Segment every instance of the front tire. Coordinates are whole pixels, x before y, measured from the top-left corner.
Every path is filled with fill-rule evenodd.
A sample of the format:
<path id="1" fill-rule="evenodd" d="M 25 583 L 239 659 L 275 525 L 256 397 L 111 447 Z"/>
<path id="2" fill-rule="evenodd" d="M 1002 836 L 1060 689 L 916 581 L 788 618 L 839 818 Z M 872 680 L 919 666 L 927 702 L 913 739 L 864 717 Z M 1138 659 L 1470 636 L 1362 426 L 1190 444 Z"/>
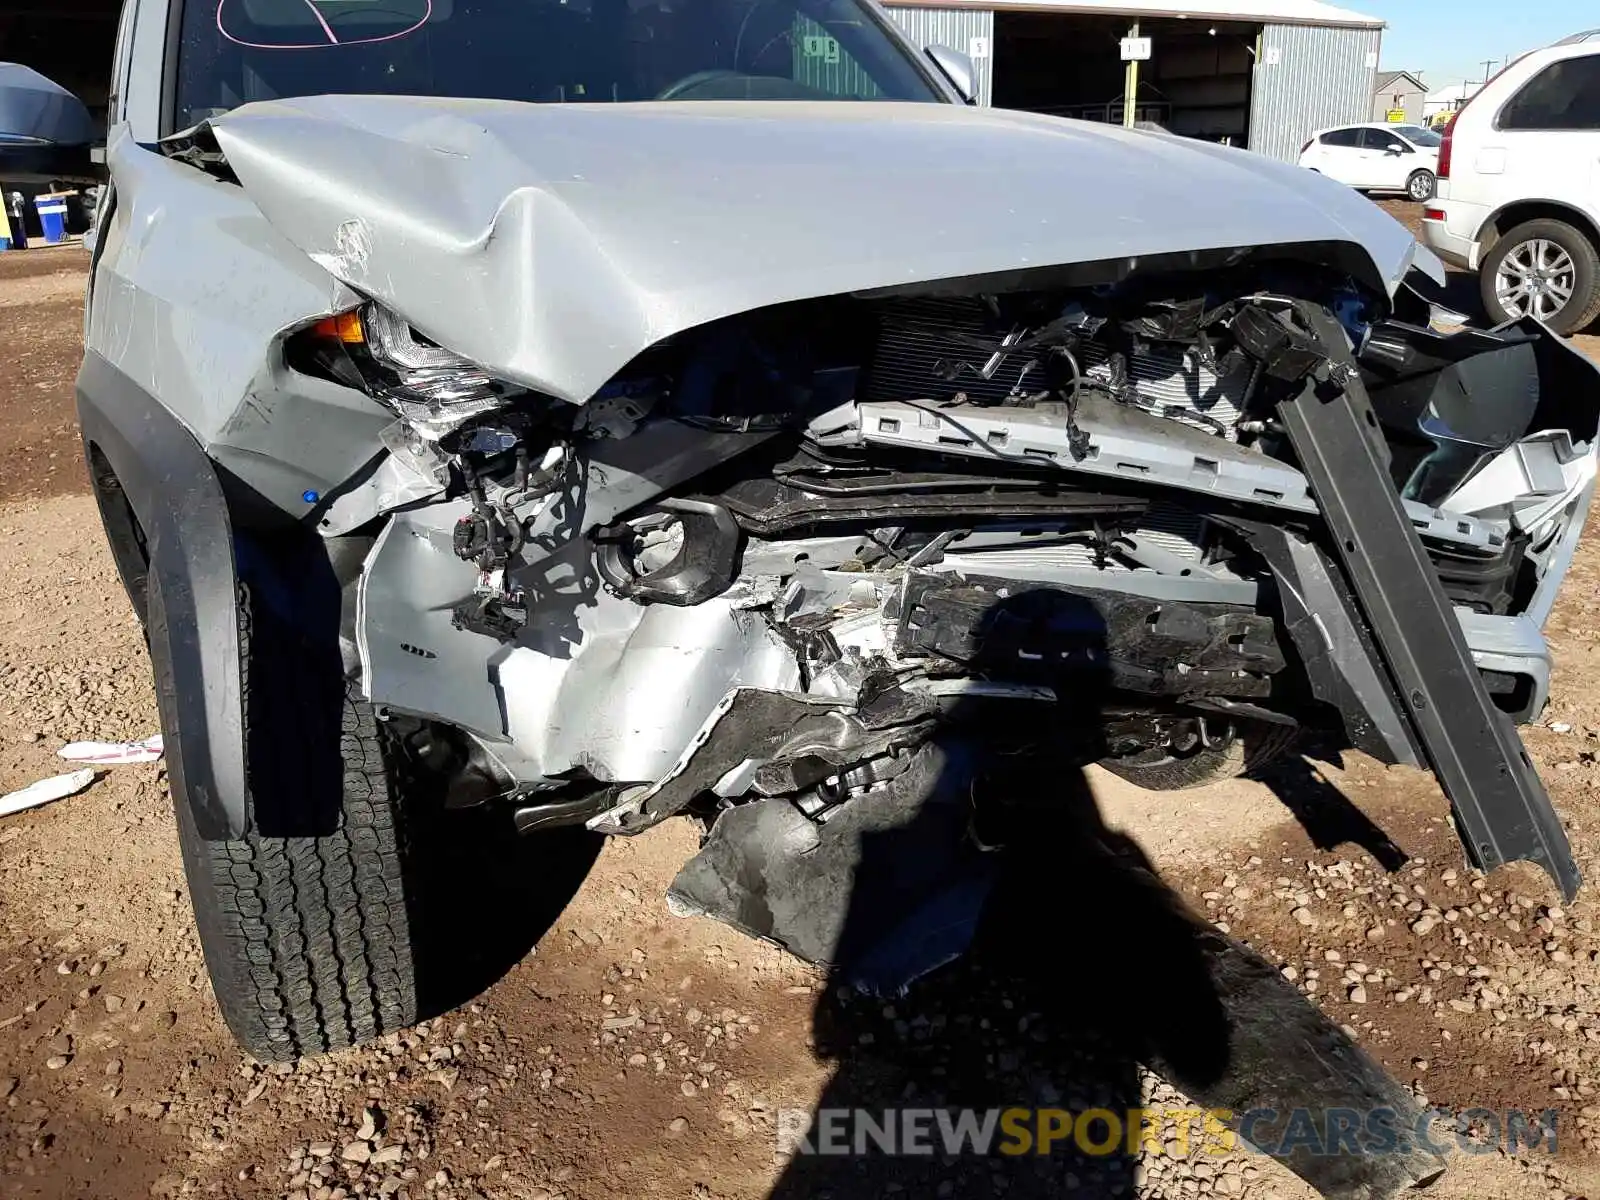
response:
<path id="1" fill-rule="evenodd" d="M 284 617 L 271 611 L 241 588 L 244 713 L 250 789 L 250 830 L 237 840 L 209 841 L 199 837 L 187 799 L 176 797 L 180 842 L 200 938 L 216 997 L 230 1031 L 247 1051 L 260 1060 L 283 1062 L 363 1042 L 416 1021 L 418 1008 L 403 826 L 405 780 L 371 706 Z"/>
<path id="2" fill-rule="evenodd" d="M 1600 316 L 1600 252 L 1582 231 L 1562 221 L 1543 218 L 1523 223 L 1504 234 L 1484 258 L 1480 271 L 1480 292 L 1485 309 L 1495 324 L 1533 315 L 1559 335 L 1582 330 Z"/>
<path id="3" fill-rule="evenodd" d="M 1423 202 L 1434 197 L 1436 186 L 1436 178 L 1433 172 L 1426 170 L 1417 170 L 1409 176 L 1406 187 L 1406 194 L 1412 201 Z"/>

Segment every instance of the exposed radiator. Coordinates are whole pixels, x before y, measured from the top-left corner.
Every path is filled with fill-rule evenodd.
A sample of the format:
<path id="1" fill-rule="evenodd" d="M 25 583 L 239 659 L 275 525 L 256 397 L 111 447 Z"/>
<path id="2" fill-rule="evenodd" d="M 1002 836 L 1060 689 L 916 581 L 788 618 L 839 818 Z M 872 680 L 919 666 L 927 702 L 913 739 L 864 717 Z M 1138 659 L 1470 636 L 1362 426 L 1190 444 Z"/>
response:
<path id="1" fill-rule="evenodd" d="M 1193 512 L 1163 504 L 1154 504 L 1146 513 L 1143 525 L 1136 533 L 1167 552 L 1187 561 L 1198 562 L 1202 556 L 1203 519 Z"/>
<path id="2" fill-rule="evenodd" d="M 989 379 L 978 373 L 987 365 L 983 351 L 953 343 L 950 334 L 965 334 L 994 341 L 1000 338 L 982 301 L 961 298 L 897 300 L 883 305 L 879 340 L 862 398 L 875 401 L 908 400 L 950 401 L 960 392 L 977 404 L 998 404 L 1016 388 L 1032 355 L 1001 353 Z M 1230 430 L 1239 417 L 1238 404 L 1248 380 L 1245 371 L 1222 377 L 1200 363 L 1195 350 L 1174 346 L 1151 346 L 1128 360 L 1129 374 L 1141 398 L 1151 404 L 1195 410 Z M 1088 344 L 1077 353 L 1086 376 L 1109 380 L 1108 350 L 1099 344 Z M 941 363 L 946 371 L 959 362 L 976 369 L 960 371 L 955 379 L 941 378 Z"/>

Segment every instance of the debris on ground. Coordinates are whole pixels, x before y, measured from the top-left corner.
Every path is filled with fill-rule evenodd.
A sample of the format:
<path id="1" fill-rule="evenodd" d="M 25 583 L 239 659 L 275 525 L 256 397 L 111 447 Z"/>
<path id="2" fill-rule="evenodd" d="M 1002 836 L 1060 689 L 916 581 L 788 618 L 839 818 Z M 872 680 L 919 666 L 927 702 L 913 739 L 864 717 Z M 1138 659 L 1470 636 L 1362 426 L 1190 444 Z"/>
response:
<path id="1" fill-rule="evenodd" d="M 85 762 L 100 765 L 124 765 L 155 762 L 163 756 L 163 738 L 161 734 L 156 734 L 138 741 L 120 742 L 85 741 L 68 743 L 57 751 L 58 757 L 70 761 Z"/>
<path id="2" fill-rule="evenodd" d="M 84 769 L 40 780 L 24 788 L 0 797 L 0 816 L 6 816 L 66 798 L 84 790 L 94 782 L 96 772 L 91 768 Z"/>

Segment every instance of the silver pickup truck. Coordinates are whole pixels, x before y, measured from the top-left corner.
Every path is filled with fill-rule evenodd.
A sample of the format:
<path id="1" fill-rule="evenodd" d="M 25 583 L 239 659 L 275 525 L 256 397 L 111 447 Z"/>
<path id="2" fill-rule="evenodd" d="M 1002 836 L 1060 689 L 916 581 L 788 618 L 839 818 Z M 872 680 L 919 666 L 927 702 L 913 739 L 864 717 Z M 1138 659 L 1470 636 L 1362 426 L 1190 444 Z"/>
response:
<path id="1" fill-rule="evenodd" d="M 529 837 L 562 824 L 633 837 L 672 817 L 702 822 L 706 837 L 669 894 L 677 912 L 714 915 L 820 962 L 833 962 L 869 831 L 920 819 L 929 830 L 918 887 L 983 852 L 984 760 L 1050 743 L 1150 788 L 1189 787 L 1290 753 L 1305 732 L 1438 775 L 1474 865 L 1537 861 L 1569 895 L 1579 882 L 1561 826 L 1515 731 L 1545 704 L 1551 661 L 1542 633 L 1594 493 L 1600 374 L 1536 321 L 1440 333 L 1422 296 L 1439 263 L 1368 200 L 1309 171 L 1174 136 L 973 107 L 971 64 L 947 48 L 911 46 L 868 0 L 698 0 L 681 6 L 144 0 L 125 9 L 106 145 L 78 396 L 85 452 L 119 570 L 147 631 L 193 903 L 219 1002 L 239 1041 L 265 1060 L 317 1053 L 404 1026 L 418 1011 L 410 908 L 419 813 L 488 805 Z M 39 107 L 2 153 L 62 177 L 79 146 L 68 99 Z"/>

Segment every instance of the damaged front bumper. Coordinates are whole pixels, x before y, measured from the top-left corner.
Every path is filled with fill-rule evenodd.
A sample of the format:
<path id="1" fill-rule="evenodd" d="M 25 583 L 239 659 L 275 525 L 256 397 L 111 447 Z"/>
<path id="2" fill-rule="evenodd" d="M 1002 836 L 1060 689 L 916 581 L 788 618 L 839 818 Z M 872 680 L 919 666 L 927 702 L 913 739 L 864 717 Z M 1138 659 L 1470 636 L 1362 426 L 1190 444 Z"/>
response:
<path id="1" fill-rule="evenodd" d="M 841 798 L 883 786 L 884 765 L 916 747 L 954 703 L 1055 701 L 1049 685 L 991 678 L 903 679 L 907 653 L 960 657 L 950 645 L 906 638 L 905 615 L 962 579 L 992 599 L 1040 572 L 982 548 L 905 563 L 887 590 L 858 571 L 859 535 L 794 542 L 746 537 L 734 586 L 691 604 L 643 604 L 605 581 L 586 542 L 561 534 L 575 519 L 604 523 L 703 471 L 704 438 L 669 423 L 595 446 L 583 512 L 553 508 L 532 540 L 555 548 L 519 578 L 534 601 L 516 640 L 486 653 L 482 637 L 461 637 L 453 616 L 463 589 L 453 538 L 460 507 L 440 504 L 396 514 L 380 535 L 361 580 L 359 629 L 363 671 L 373 696 L 394 708 L 444 719 L 476 736 L 508 779 L 520 780 L 532 803 L 579 774 L 611 785 L 603 809 L 578 809 L 599 832 L 637 833 L 707 795 L 729 802 L 796 795 L 826 784 Z M 1539 431 L 1492 453 L 1438 506 L 1396 497 L 1385 462 L 1341 456 L 1318 477 L 1177 424 L 1159 441 L 1115 404 L 1082 403 L 1075 423 L 1097 453 L 1073 463 L 1067 434 L 1049 415 L 857 402 L 826 411 L 810 425 L 819 447 L 937 448 L 944 455 L 1047 457 L 1093 478 L 1158 473 L 1164 484 L 1310 518 L 1331 518 L 1327 497 L 1369 494 L 1393 500 L 1392 549 L 1373 559 L 1374 515 L 1363 515 L 1356 540 L 1378 565 L 1364 579 L 1276 521 L 1232 519 L 1258 543 L 1284 595 L 1302 597 L 1301 620 L 1284 619 L 1319 697 L 1340 710 L 1353 743 L 1388 761 L 1438 768 L 1458 808 L 1472 861 L 1486 868 L 1523 856 L 1542 863 L 1568 895 L 1578 885 L 1563 835 L 1517 745 L 1500 710 L 1531 720 L 1548 696 L 1550 657 L 1540 629 L 1569 563 L 1595 488 L 1595 442 L 1562 430 Z M 1489 557 L 1513 534 L 1522 541 L 1534 586 L 1515 613 L 1454 607 L 1455 635 L 1428 616 L 1380 635 L 1375 613 L 1394 606 L 1395 572 L 1422 540 Z M 1166 599 L 1101 598 L 1091 625 L 1140 620 L 1179 621 L 1185 601 L 1255 600 L 1259 584 L 1182 560 L 1158 536 L 1124 543 L 1143 589 Z M 1474 729 L 1421 736 L 1416 696 L 1481 693 Z M 1256 645 L 1250 617 L 1217 618 L 1224 625 L 1183 642 L 1185 674 L 1204 680 L 1203 644 Z M 1574 382 L 1594 368 L 1541 329 L 1538 350 Z M 1407 649 L 1430 637 L 1450 663 L 1398 669 Z M 1441 596 L 1437 581 L 1411 571 L 1402 611 Z M 876 661 L 900 672 L 874 702 L 861 664 Z M 1490 761 L 1457 766 L 1451 740 L 1492 748 Z M 1363 411 L 1354 378 L 1341 400 L 1316 402 L 1314 412 Z M 1506 799 L 1472 799 L 1489 777 L 1515 780 Z M 822 664 L 803 641 L 807 625 L 827 639 L 834 662 Z M 1057 651 L 1092 663 L 1094 646 L 1068 636 Z M 1157 670 L 1118 660 L 1118 685 L 1140 687 L 1129 672 Z M 1317 459 L 1302 430 L 1295 445 L 1306 463 Z M 739 448 L 760 444 L 768 434 L 745 433 Z M 674 703 L 661 705 L 663 681 L 671 681 Z M 1051 582 L 1084 585 L 1068 571 Z"/>
<path id="2" fill-rule="evenodd" d="M 353 531 L 387 510 L 359 579 L 352 641 L 367 694 L 387 709 L 447 725 L 468 739 L 492 793 L 515 801 L 524 828 L 583 821 L 600 833 L 633 835 L 686 811 L 711 820 L 711 842 L 673 893 L 682 908 L 710 912 L 828 962 L 828 905 L 776 903 L 777 853 L 815 869 L 832 837 L 916 789 L 921 751 L 975 725 L 992 753 L 1015 726 L 1083 740 L 1085 756 L 1207 753 L 1256 730 L 1334 720 L 1353 747 L 1439 775 L 1475 866 L 1534 860 L 1571 896 L 1579 881 L 1564 834 L 1512 725 L 1537 717 L 1549 693 L 1550 656 L 1541 631 L 1585 521 L 1595 485 L 1600 371 L 1537 324 L 1450 335 L 1389 319 L 1365 326 L 1322 304 L 1259 290 L 1216 305 L 1068 300 L 1057 320 L 1029 326 L 1042 305 L 935 296 L 863 298 L 870 335 L 851 344 L 836 310 L 801 309 L 710 330 L 613 382 L 556 442 L 525 448 L 530 426 L 486 415 L 434 439 L 395 437 L 370 486 L 337 497 L 324 524 Z"/>

